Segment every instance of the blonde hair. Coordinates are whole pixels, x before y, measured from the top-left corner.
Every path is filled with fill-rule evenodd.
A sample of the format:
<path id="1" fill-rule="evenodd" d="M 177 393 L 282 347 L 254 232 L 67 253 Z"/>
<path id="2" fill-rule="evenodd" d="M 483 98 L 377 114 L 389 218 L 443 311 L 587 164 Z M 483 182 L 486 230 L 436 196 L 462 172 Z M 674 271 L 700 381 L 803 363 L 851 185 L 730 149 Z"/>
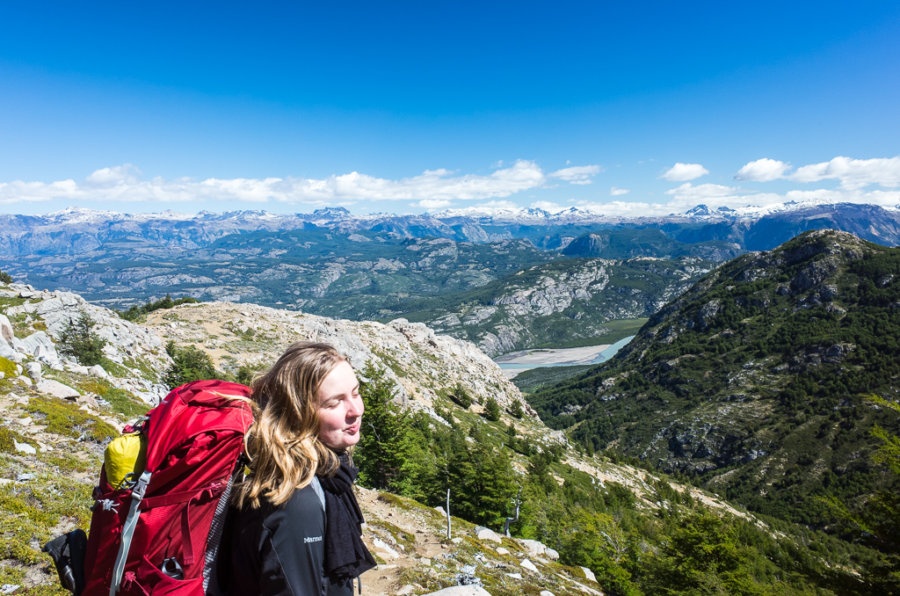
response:
<path id="1" fill-rule="evenodd" d="M 254 420 L 246 439 L 246 450 L 251 462 L 252 474 L 235 487 L 234 502 L 237 507 L 259 508 L 262 498 L 277 506 L 287 501 L 295 490 L 307 486 L 316 474 L 332 475 L 340 465 L 338 455 L 318 440 L 319 422 L 317 403 L 317 393 L 325 377 L 340 363 L 347 359 L 329 344 L 313 342 L 298 342 L 291 345 L 270 369 L 252 381 Z"/>

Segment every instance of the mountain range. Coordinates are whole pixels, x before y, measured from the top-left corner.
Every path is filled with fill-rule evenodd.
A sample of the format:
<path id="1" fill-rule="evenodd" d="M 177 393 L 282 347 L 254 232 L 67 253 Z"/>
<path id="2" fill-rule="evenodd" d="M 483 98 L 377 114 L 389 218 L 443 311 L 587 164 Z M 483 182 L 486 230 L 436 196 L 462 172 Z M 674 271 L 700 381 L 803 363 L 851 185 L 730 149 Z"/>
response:
<path id="1" fill-rule="evenodd" d="M 380 214 L 358 217 L 341 208 L 322 209 L 309 214 L 277 215 L 261 212 L 202 213 L 192 216 L 167 213 L 134 215 L 73 209 L 44 216 L 0 215 L 0 258 L 13 278 L 39 287 L 77 292 L 92 302 L 122 309 L 168 295 L 252 303 L 356 320 L 405 318 L 428 323 L 446 333 L 472 340 L 491 355 L 519 349 L 603 343 L 611 339 L 609 321 L 644 318 L 712 267 L 747 251 L 771 249 L 802 231 L 827 227 L 846 231 L 889 247 L 900 243 L 899 212 L 869 205 L 841 204 L 837 205 L 794 205 L 770 212 L 739 213 L 728 209 L 711 210 L 701 205 L 682 215 L 657 218 L 613 218 L 573 208 L 556 214 L 534 209 L 485 214 L 452 212 L 401 216 Z M 613 279 L 630 278 L 629 295 L 596 281 L 605 276 Z M 661 259 L 656 267 L 630 259 Z M 656 273 L 637 273 L 655 267 Z"/>
<path id="2" fill-rule="evenodd" d="M 339 237 L 366 230 L 382 237 L 441 238 L 477 243 L 523 238 L 542 250 L 562 250 L 574 239 L 596 231 L 622 229 L 661 229 L 669 239 L 688 244 L 716 241 L 735 243 L 741 250 L 769 250 L 806 230 L 826 228 L 839 229 L 880 244 L 896 245 L 900 239 L 900 211 L 872 205 L 844 203 L 838 204 L 783 204 L 779 209 L 739 212 L 725 208 L 711 210 L 701 204 L 683 214 L 660 217 L 614 217 L 575 208 L 552 214 L 539 209 L 501 210 L 488 214 L 460 211 L 418 215 L 374 214 L 356 217 L 343 208 L 327 208 L 308 213 L 278 215 L 261 211 L 203 212 L 193 215 L 173 213 L 133 214 L 73 208 L 43 216 L 0 214 L 0 258 L 40 255 L 97 255 L 97 251 L 131 251 L 149 256 L 168 249 L 171 254 L 207 247 L 226 235 L 324 229 Z M 607 258 L 621 258 L 621 254 L 597 254 Z"/>

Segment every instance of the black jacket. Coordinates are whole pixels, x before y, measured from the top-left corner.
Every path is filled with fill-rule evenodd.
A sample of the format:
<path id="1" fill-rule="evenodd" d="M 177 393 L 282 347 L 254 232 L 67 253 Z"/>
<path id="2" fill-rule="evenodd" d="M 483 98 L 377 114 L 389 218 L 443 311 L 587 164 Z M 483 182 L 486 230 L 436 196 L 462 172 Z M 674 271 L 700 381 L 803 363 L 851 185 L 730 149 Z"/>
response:
<path id="1" fill-rule="evenodd" d="M 333 585 L 323 573 L 325 521 L 325 511 L 319 496 L 311 485 L 294 492 L 291 498 L 279 508 L 264 503 L 259 509 L 230 510 L 218 571 L 220 586 L 227 594 L 271 596 L 279 595 L 302 596 L 353 596 L 352 579 L 340 585 Z"/>

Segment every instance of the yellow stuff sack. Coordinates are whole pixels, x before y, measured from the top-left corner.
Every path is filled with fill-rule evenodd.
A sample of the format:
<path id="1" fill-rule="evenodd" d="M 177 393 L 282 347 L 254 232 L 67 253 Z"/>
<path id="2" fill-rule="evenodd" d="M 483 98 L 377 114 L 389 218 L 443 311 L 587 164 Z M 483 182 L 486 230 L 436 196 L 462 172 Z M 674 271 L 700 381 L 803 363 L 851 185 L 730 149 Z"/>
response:
<path id="1" fill-rule="evenodd" d="M 126 481 L 135 481 L 143 471 L 146 465 L 146 453 L 147 447 L 145 434 L 139 433 L 125 434 L 111 441 L 105 450 L 104 457 L 104 468 L 107 480 L 112 487 L 119 488 Z"/>

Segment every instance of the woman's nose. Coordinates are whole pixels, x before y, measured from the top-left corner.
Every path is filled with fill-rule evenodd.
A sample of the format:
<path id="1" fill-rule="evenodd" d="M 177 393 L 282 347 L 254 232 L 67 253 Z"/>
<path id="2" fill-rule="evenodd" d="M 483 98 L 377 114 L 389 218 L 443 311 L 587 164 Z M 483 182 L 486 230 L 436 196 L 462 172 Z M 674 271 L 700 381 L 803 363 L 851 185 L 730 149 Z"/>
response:
<path id="1" fill-rule="evenodd" d="M 363 401 L 361 397 L 355 397 L 349 401 L 349 406 L 347 412 L 348 417 L 356 418 L 362 415 L 364 410 L 364 406 Z"/>

